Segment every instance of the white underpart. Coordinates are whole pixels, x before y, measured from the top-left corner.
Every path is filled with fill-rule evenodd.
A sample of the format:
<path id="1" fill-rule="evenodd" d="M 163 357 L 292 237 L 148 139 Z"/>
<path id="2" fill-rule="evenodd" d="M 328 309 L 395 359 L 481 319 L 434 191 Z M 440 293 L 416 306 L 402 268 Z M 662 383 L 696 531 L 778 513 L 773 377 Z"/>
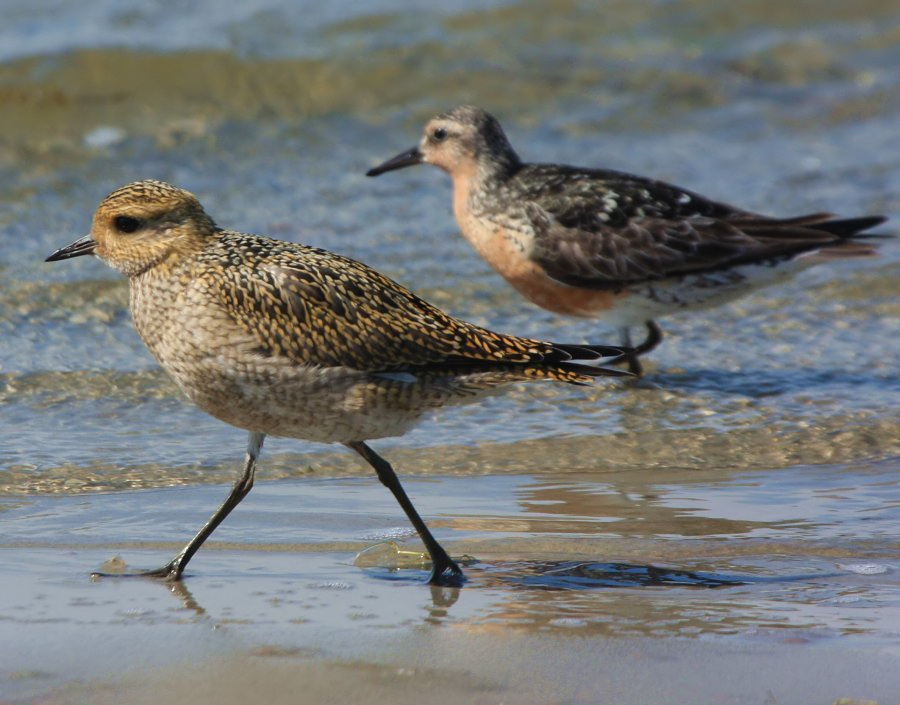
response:
<path id="1" fill-rule="evenodd" d="M 815 263 L 807 258 L 800 257 L 774 265 L 758 264 L 745 265 L 724 271 L 669 279 L 632 286 L 627 289 L 632 295 L 619 300 L 614 308 L 603 315 L 603 319 L 619 327 L 641 325 L 647 321 L 683 310 L 703 308 L 719 305 L 743 296 L 752 291 L 783 281 L 797 272 Z"/>

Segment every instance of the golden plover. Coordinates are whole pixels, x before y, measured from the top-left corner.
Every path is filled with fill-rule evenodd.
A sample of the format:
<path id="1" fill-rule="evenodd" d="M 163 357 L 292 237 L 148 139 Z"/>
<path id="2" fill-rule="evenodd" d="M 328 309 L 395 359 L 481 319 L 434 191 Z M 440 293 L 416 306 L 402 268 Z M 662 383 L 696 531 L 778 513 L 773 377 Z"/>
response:
<path id="1" fill-rule="evenodd" d="M 90 235 L 49 255 L 48 262 L 92 253 L 129 277 L 133 322 L 147 347 L 191 400 L 212 416 L 250 432 L 244 469 L 224 503 L 180 553 L 160 569 L 139 574 L 178 580 L 194 553 L 252 487 L 257 459 L 266 434 L 346 445 L 368 462 L 395 496 L 428 549 L 433 567 L 428 581 L 442 585 L 462 582 L 462 571 L 431 534 L 404 491 L 392 467 L 364 441 L 403 434 L 425 413 L 448 404 L 468 403 L 513 381 L 543 379 L 582 384 L 594 376 L 625 374 L 600 366 L 628 352 L 619 347 L 556 344 L 496 333 L 449 316 L 395 282 L 357 261 L 321 249 L 218 228 L 193 194 L 159 181 L 140 181 L 113 192 L 97 207 Z"/>

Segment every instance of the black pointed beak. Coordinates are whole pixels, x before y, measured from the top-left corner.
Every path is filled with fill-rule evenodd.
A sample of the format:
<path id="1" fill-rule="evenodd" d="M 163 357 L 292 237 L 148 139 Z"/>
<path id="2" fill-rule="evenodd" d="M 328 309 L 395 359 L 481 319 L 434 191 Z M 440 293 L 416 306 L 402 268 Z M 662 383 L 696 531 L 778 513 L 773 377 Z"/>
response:
<path id="1" fill-rule="evenodd" d="M 398 155 L 373 168 L 366 172 L 366 176 L 373 177 L 389 171 L 395 170 L 422 163 L 423 156 L 418 147 L 413 148 Z"/>
<path id="2" fill-rule="evenodd" d="M 65 247 L 58 249 L 45 259 L 46 262 L 56 261 L 85 255 L 92 254 L 97 244 L 89 235 L 76 241 Z"/>

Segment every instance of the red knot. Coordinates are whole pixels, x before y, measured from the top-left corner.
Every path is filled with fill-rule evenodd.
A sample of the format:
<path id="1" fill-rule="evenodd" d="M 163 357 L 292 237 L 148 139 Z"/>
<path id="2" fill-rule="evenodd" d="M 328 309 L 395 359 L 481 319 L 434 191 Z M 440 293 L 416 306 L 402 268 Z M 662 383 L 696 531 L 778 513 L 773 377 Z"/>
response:
<path id="1" fill-rule="evenodd" d="M 567 165 L 522 163 L 496 118 L 480 108 L 463 105 L 429 120 L 419 144 L 367 172 L 368 177 L 420 163 L 434 164 L 450 174 L 453 184 L 453 211 L 461 232 L 477 252 L 526 299 L 550 311 L 581 317 L 602 317 L 619 328 L 622 345 L 631 346 L 629 327 L 645 325 L 649 334 L 628 358 L 631 372 L 642 374 L 638 356 L 655 348 L 663 337 L 655 318 L 674 312 L 720 304 L 780 280 L 824 258 L 870 255 L 875 249 L 859 239 L 879 236 L 859 234 L 887 220 L 879 215 L 843 219 L 824 212 L 782 219 L 745 211 L 667 183 L 617 171 L 581 168 Z"/>
<path id="2" fill-rule="evenodd" d="M 187 396 L 204 411 L 229 424 L 250 431 L 243 472 L 223 504 L 181 552 L 162 568 L 137 574 L 177 580 L 196 551 L 252 488 L 257 460 L 266 434 L 345 445 L 368 462 L 402 507 L 424 543 L 432 561 L 431 584 L 459 584 L 463 573 L 432 535 L 410 501 L 390 464 L 364 441 L 405 434 L 426 412 L 448 405 L 472 402 L 512 381 L 545 379 L 578 384 L 597 376 L 625 374 L 601 365 L 621 358 L 625 351 L 616 346 L 555 344 L 492 332 L 448 315 L 362 263 L 325 250 L 218 228 L 193 194 L 159 181 L 140 181 L 113 192 L 97 208 L 89 235 L 49 255 L 48 262 L 92 254 L 129 277 L 131 313 L 137 330 L 147 347 Z"/>

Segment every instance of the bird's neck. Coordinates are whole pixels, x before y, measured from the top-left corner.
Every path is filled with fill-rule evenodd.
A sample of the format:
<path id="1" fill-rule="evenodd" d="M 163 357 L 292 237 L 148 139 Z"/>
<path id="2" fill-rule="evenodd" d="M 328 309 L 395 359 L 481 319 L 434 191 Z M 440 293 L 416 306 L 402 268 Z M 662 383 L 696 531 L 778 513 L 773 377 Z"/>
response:
<path id="1" fill-rule="evenodd" d="M 493 210 L 495 203 L 508 188 L 510 180 L 514 178 L 521 165 L 518 161 L 499 162 L 493 159 L 473 161 L 468 169 L 456 171 L 453 175 L 454 193 L 454 213 L 460 224 L 468 216 Z"/>

